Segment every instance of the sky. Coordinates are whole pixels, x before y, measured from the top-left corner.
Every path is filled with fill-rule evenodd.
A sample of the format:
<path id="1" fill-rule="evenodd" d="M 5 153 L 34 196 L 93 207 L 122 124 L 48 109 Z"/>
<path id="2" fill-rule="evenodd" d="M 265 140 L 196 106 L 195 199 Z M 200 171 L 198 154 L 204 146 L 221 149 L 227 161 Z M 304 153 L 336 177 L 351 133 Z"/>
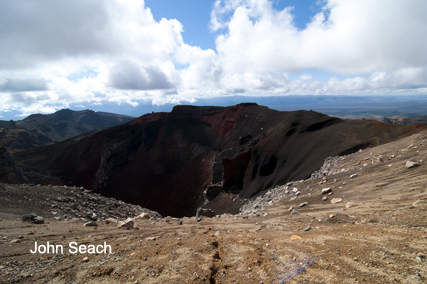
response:
<path id="1" fill-rule="evenodd" d="M 427 94 L 427 16 L 427 1 L 423 0 L 214 0 L 60 0 L 0 0 L 0 119 L 14 119 L 34 113 L 51 113 L 63 108 L 78 109 L 94 109 L 119 113 L 142 109 L 159 109 L 177 104 L 196 104 L 211 100 L 217 102 L 253 98 L 255 102 L 261 98 L 296 96 L 414 96 Z"/>

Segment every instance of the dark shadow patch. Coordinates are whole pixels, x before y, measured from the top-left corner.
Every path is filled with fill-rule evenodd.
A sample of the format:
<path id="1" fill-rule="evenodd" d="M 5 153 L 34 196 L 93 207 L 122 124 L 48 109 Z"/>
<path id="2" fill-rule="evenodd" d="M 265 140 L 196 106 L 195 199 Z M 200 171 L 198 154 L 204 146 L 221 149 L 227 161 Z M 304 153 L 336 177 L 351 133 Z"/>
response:
<path id="1" fill-rule="evenodd" d="M 251 140 L 252 138 L 252 136 L 250 135 L 246 135 L 246 136 L 241 138 L 240 141 L 240 146 L 244 145 L 245 144 Z"/>
<path id="2" fill-rule="evenodd" d="M 341 121 L 339 118 L 331 118 L 324 121 L 312 124 L 300 132 L 300 133 L 317 131 L 324 128 Z"/>
<path id="3" fill-rule="evenodd" d="M 292 129 L 288 131 L 288 132 L 284 135 L 288 137 L 289 136 L 290 136 L 296 132 L 296 130 L 297 129 L 293 128 Z"/>
<path id="4" fill-rule="evenodd" d="M 260 167 L 260 171 L 259 171 L 261 176 L 267 176 L 271 175 L 274 171 L 277 165 L 277 160 L 275 156 L 271 156 L 268 162 Z"/>
<path id="5" fill-rule="evenodd" d="M 356 152 L 362 149 L 366 149 L 366 148 L 370 147 L 370 143 L 369 142 L 367 143 L 361 143 L 347 149 L 338 154 L 338 156 L 342 156 L 351 154 Z"/>
<path id="6" fill-rule="evenodd" d="M 239 193 L 243 187 L 243 181 L 245 174 L 247 168 L 251 160 L 251 149 L 238 154 L 234 157 L 230 159 L 231 158 L 226 158 L 222 159 L 223 171 L 223 188 L 224 192 Z"/>

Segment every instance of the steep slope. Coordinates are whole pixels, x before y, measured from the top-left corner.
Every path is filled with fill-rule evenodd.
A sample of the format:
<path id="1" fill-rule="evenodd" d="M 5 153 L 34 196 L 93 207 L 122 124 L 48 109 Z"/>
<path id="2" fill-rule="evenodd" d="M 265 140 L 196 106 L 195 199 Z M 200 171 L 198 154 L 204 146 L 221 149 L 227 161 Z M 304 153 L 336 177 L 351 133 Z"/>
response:
<path id="1" fill-rule="evenodd" d="M 54 143 L 54 141 L 44 134 L 40 133 L 35 130 L 28 131 L 24 129 L 18 129 L 0 128 L 0 145 L 8 149 L 9 151 L 14 152 L 19 151 L 25 149 L 30 149 L 35 148 Z"/>
<path id="2" fill-rule="evenodd" d="M 199 206 L 211 207 L 216 212 L 237 212 L 241 200 L 254 196 L 267 189 L 290 180 L 306 179 L 321 166 L 328 156 L 343 155 L 368 147 L 374 146 L 421 130 L 426 125 L 395 125 L 376 122 L 343 120 L 310 111 L 279 112 L 254 104 L 241 104 L 230 107 L 206 107 L 176 106 L 171 113 L 158 113 L 145 115 L 125 124 L 70 139 L 57 144 L 14 154 L 14 158 L 22 169 L 57 175 L 67 184 L 93 188 L 96 192 L 137 204 L 159 212 L 163 215 L 180 216 L 192 216 Z M 214 191 L 210 186 L 216 184 Z"/>
<path id="3" fill-rule="evenodd" d="M 100 112 L 98 113 L 90 110 L 74 111 L 68 109 L 64 109 L 55 113 L 47 115 L 37 114 L 31 115 L 24 119 L 19 121 L 0 121 L 0 146 L 3 146 L 14 152 L 25 149 L 29 149 L 46 145 L 62 141 L 81 134 L 121 124 L 134 119 L 134 117 Z"/>

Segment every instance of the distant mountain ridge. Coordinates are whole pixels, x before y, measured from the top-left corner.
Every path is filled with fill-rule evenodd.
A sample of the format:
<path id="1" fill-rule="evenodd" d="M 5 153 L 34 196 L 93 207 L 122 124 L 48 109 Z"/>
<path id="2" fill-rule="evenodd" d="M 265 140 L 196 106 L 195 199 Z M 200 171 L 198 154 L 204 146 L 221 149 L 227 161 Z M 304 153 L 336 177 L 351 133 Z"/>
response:
<path id="1" fill-rule="evenodd" d="M 91 110 L 74 111 L 67 109 L 63 109 L 51 114 L 46 115 L 40 114 L 34 114 L 29 116 L 24 119 L 17 121 L 0 121 L 0 145 L 14 152 L 16 151 L 29 149 L 47 145 L 59 142 L 81 134 L 90 132 L 114 126 L 131 121 L 136 117 L 103 112 L 95 112 Z"/>

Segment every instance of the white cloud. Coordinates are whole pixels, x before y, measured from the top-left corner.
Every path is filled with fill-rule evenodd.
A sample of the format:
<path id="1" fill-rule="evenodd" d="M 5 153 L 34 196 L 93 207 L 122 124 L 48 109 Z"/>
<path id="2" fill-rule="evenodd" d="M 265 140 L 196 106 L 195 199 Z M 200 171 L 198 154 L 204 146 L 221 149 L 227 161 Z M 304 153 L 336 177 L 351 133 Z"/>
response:
<path id="1" fill-rule="evenodd" d="M 106 102 L 136 106 L 141 104 L 190 103 L 199 98 L 219 97 L 232 95 L 263 96 L 326 94 L 360 94 L 405 92 L 415 94 L 427 91 L 427 37 L 427 18 L 423 15 L 427 8 L 427 2 L 419 0 L 329 0 L 319 1 L 323 11 L 315 15 L 303 30 L 296 28 L 293 21 L 295 16 L 292 6 L 280 11 L 273 9 L 272 0 L 216 0 L 212 11 L 210 26 L 218 35 L 216 39 L 216 51 L 189 45 L 183 41 L 182 35 L 184 28 L 178 19 L 163 19 L 157 22 L 143 0 L 63 0 L 16 1 L 0 0 L 0 95 L 2 99 L 1 111 L 17 110 L 23 113 L 47 112 L 71 105 L 100 105 Z M 317 75 L 323 72 L 331 77 L 319 79 Z"/>
<path id="2" fill-rule="evenodd" d="M 215 29 L 225 26 L 227 33 L 217 38 L 217 49 L 224 62 L 226 70 L 232 72 L 253 71 L 257 72 L 276 71 L 294 72 L 309 69 L 317 69 L 348 74 L 368 73 L 380 70 L 392 70 L 398 68 L 420 67 L 427 65 L 427 57 L 423 56 L 427 48 L 427 21 L 424 13 L 427 9 L 427 2 L 415 0 L 408 1 L 388 0 L 359 0 L 355 1 L 343 0 L 329 0 L 324 7 L 324 11 L 315 15 L 305 30 L 298 31 L 292 21 L 293 17 L 291 8 L 276 12 L 268 0 L 226 1 L 218 0 L 215 6 L 217 10 L 213 12 L 212 25 Z M 224 12 L 220 7 L 234 6 L 235 10 L 229 21 L 221 22 L 217 17 Z"/>

